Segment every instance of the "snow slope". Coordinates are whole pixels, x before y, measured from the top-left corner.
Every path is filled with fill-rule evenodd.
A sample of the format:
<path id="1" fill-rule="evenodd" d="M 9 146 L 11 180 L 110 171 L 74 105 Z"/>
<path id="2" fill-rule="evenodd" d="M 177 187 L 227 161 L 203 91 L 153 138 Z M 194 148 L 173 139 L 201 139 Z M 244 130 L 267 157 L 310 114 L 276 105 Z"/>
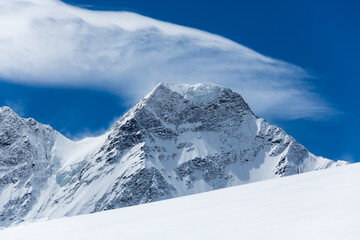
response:
<path id="1" fill-rule="evenodd" d="M 359 239 L 360 233 L 358 226 L 358 221 L 360 214 L 360 189 L 357 185 L 360 181 L 360 164 L 352 164 L 347 166 L 308 173 L 213 191 L 164 201 L 86 215 L 28 224 L 21 226 L 8 228 L 0 232 L 0 239 L 15 240 L 53 240 L 142 239 L 153 240 L 166 239 L 207 239 L 242 239 L 247 240 L 269 239 L 299 240 L 310 239 L 343 240 Z"/>
<path id="2" fill-rule="evenodd" d="M 268 123 L 255 115 L 241 96 L 230 89 L 211 84 L 179 85 L 159 84 L 156 88 L 121 118 L 104 135 L 75 142 L 69 140 L 48 126 L 40 124 L 32 119 L 23 119 L 8 108 L 0 108 L 0 226 L 7 226 L 47 218 L 56 218 L 96 212 L 146 203 L 248 183 L 344 165 L 344 161 L 334 161 L 312 155 L 307 149 L 281 129 Z"/>

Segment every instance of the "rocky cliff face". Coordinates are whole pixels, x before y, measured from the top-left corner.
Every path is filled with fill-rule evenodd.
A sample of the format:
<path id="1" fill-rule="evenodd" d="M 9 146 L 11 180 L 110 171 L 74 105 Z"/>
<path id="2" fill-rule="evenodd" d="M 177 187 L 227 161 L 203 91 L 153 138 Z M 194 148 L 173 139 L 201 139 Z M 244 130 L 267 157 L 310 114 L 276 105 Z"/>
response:
<path id="1" fill-rule="evenodd" d="M 338 166 L 347 163 L 342 161 L 336 162 L 312 155 L 299 143 L 281 129 L 255 116 L 249 107 L 239 94 L 228 89 L 214 85 L 172 85 L 160 84 L 125 115 L 105 135 L 76 142 L 70 141 L 49 127 L 38 123 L 31 119 L 23 119 L 4 106 L 0 111 L 0 226 L 6 226 L 36 219 L 60 217 L 94 212 L 144 203 L 252 182 Z"/>
<path id="2" fill-rule="evenodd" d="M 24 218 L 32 208 L 39 198 L 45 182 L 51 177 L 52 173 L 51 149 L 55 141 L 54 137 L 56 133 L 52 128 L 38 123 L 33 119 L 22 119 L 10 109 L 3 106 L 0 110 L 0 189 L 1 193 L 0 204 L 0 223 L 15 221 Z"/>

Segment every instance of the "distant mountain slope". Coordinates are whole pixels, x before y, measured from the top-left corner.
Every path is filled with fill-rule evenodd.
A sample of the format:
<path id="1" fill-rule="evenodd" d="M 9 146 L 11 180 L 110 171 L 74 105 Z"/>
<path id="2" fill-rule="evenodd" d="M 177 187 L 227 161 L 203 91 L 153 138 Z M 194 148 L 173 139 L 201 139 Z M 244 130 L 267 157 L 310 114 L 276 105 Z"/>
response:
<path id="1" fill-rule="evenodd" d="M 198 239 L 218 239 L 227 240 L 238 239 L 249 240 L 258 239 L 295 240 L 314 239 L 339 240 L 337 239 L 355 240 L 359 238 L 360 232 L 358 225 L 360 190 L 358 186 L 360 179 L 360 164 L 353 164 L 339 168 L 307 173 L 289 177 L 260 182 L 179 198 L 93 214 L 41 222 L 29 224 L 0 231 L 0 239 L 23 240 L 54 240 L 141 239 L 155 240 L 168 239 Z"/>
<path id="2" fill-rule="evenodd" d="M 22 119 L 7 107 L 0 108 L 0 227 L 41 218 L 52 218 L 82 214 L 129 206 L 263 180 L 343 165 L 344 161 L 336 162 L 312 155 L 298 142 L 282 130 L 255 116 L 247 104 L 239 94 L 221 86 L 207 84 L 187 85 L 174 85 L 160 84 L 125 115 L 105 135 L 76 142 L 70 141 L 50 127 L 38 123 L 32 119 Z"/>

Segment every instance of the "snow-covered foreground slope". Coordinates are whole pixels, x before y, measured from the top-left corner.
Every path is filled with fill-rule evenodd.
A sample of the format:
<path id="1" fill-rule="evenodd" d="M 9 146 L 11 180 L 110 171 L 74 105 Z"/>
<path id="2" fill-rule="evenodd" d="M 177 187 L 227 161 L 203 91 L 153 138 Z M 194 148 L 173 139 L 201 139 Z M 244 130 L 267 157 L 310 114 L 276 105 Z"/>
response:
<path id="1" fill-rule="evenodd" d="M 211 84 L 179 85 L 160 84 L 127 113 L 104 135 L 94 138 L 88 138 L 78 142 L 70 141 L 50 127 L 39 123 L 32 119 L 23 119 L 7 107 L 0 108 L 0 226 L 8 226 L 37 219 L 79 215 L 156 201 L 248 183 L 334 167 L 346 164 L 343 160 L 337 162 L 312 155 L 307 149 L 281 129 L 268 123 L 255 115 L 241 96 L 230 89 Z"/>
<path id="2" fill-rule="evenodd" d="M 28 224 L 23 226 L 8 228 L 0 232 L 0 239 L 13 240 L 51 240 L 146 239 L 182 239 L 223 239 L 267 239 L 302 240 L 306 239 L 347 240 L 360 238 L 360 231 L 358 221 L 360 214 L 360 164 L 352 164 L 347 166 L 308 173 L 213 191 L 169 200 L 86 215 Z"/>

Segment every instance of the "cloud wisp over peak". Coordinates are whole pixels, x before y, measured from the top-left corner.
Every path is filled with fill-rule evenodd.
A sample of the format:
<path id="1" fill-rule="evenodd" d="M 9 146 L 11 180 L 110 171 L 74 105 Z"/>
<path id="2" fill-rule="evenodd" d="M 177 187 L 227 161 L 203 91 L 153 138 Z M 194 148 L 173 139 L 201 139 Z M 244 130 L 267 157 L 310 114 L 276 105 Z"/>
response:
<path id="1" fill-rule="evenodd" d="M 232 88 L 242 94 L 257 115 L 272 118 L 291 119 L 302 118 L 320 118 L 332 112 L 325 101 L 313 91 L 307 80 L 312 77 L 303 69 L 297 66 L 265 56 L 225 38 L 202 31 L 156 20 L 130 12 L 93 11 L 71 6 L 57 0 L 1 0 L 0 5 L 0 78 L 19 83 L 39 85 L 94 88 L 115 93 L 127 99 L 131 105 L 147 93 L 160 82 L 171 83 L 213 83 Z"/>

